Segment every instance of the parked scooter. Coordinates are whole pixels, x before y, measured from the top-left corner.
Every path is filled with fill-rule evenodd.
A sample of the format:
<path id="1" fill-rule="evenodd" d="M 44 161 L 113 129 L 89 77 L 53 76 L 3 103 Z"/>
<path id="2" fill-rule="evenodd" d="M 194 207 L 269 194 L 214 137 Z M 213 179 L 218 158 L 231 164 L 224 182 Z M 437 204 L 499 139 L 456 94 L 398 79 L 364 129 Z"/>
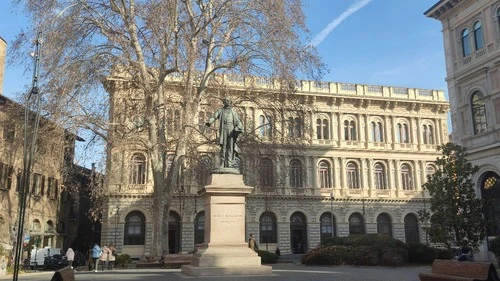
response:
<path id="1" fill-rule="evenodd" d="M 43 269 L 46 270 L 58 270 L 67 266 L 68 262 L 65 256 L 60 255 L 56 254 L 57 255 L 49 256 L 45 256 L 44 260 Z"/>

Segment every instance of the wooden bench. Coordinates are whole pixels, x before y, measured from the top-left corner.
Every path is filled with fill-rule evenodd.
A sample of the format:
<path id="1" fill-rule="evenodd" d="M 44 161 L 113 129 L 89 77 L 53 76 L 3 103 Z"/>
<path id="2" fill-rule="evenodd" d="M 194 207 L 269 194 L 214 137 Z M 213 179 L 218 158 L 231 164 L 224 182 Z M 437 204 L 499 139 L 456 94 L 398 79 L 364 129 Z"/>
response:
<path id="1" fill-rule="evenodd" d="M 69 266 L 67 266 L 55 272 L 52 278 L 51 277 L 51 281 L 75 281 L 74 269 Z"/>
<path id="2" fill-rule="evenodd" d="M 191 260 L 193 255 L 191 254 L 169 254 L 164 256 L 165 267 L 171 267 L 169 268 L 176 267 L 181 267 L 182 265 L 186 265 L 191 263 Z"/>
<path id="3" fill-rule="evenodd" d="M 481 280 L 486 281 L 497 281 L 499 280 L 497 272 L 493 264 L 484 262 L 474 262 L 451 260 L 445 260 L 435 259 L 432 265 L 431 273 L 420 273 L 419 277 L 421 281 L 448 281 L 452 280 L 457 281 L 464 281 L 468 280 L 477 281 Z"/>
<path id="4" fill-rule="evenodd" d="M 144 260 L 136 264 L 136 268 L 161 268 L 166 267 L 173 268 L 180 267 L 186 264 L 190 264 L 192 258 L 192 254 L 169 254 L 162 257 L 164 258 L 158 257 L 145 257 Z"/>

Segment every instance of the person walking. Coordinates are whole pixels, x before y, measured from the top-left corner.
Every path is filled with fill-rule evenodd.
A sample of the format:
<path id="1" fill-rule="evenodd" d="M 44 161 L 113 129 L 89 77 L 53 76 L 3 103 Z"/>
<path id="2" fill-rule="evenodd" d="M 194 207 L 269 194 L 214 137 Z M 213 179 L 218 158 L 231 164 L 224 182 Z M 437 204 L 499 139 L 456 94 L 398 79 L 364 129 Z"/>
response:
<path id="1" fill-rule="evenodd" d="M 100 259 L 102 254 L 102 250 L 98 244 L 96 243 L 95 243 L 91 250 L 91 254 L 94 268 L 94 272 L 96 272 L 98 271 L 98 267 L 99 259 Z"/>
<path id="2" fill-rule="evenodd" d="M 73 263 L 75 255 L 75 253 L 72 248 L 68 248 L 67 252 L 66 253 L 66 257 L 68 262 L 68 266 L 70 266 L 73 270 Z"/>

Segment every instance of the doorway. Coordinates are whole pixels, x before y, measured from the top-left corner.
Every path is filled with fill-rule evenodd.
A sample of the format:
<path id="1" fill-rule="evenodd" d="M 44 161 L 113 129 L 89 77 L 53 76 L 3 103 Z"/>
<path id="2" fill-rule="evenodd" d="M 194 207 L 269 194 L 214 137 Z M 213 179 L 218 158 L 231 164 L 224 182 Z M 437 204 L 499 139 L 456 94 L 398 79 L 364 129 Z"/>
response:
<path id="1" fill-rule="evenodd" d="M 180 231 L 181 233 L 180 224 L 180 218 L 178 214 L 174 212 L 170 212 L 169 218 L 168 239 L 169 253 L 172 254 L 176 254 L 180 252 Z"/>
<path id="2" fill-rule="evenodd" d="M 297 212 L 292 214 L 291 218 L 290 229 L 290 234 L 291 250 L 293 254 L 304 254 L 307 250 L 307 225 L 306 218 L 301 212 Z"/>

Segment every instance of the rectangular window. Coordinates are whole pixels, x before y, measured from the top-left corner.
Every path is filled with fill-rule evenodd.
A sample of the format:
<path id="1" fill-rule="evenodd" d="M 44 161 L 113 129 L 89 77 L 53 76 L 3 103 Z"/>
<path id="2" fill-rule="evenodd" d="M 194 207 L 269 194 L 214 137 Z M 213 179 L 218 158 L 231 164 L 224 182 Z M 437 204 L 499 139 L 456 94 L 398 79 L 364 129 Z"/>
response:
<path id="1" fill-rule="evenodd" d="M 12 177 L 14 172 L 13 167 L 5 164 L 1 164 L 0 162 L 0 189 L 5 190 L 10 190 L 12 185 Z"/>
<path id="2" fill-rule="evenodd" d="M 36 172 L 33 176 L 32 188 L 32 192 L 33 196 L 38 197 L 43 195 L 42 192 L 42 175 L 37 173 Z"/>
<path id="3" fill-rule="evenodd" d="M 14 142 L 15 136 L 15 123 L 11 122 L 7 122 L 4 126 L 3 136 L 5 141 L 10 142 Z"/>
<path id="4" fill-rule="evenodd" d="M 50 177 L 49 176 L 48 180 L 47 197 L 50 199 L 54 200 L 56 197 L 56 186 L 55 188 L 56 180 L 54 178 Z"/>
<path id="5" fill-rule="evenodd" d="M 16 192 L 20 193 L 19 192 L 22 190 L 22 170 L 20 169 L 18 169 L 16 177 Z"/>

